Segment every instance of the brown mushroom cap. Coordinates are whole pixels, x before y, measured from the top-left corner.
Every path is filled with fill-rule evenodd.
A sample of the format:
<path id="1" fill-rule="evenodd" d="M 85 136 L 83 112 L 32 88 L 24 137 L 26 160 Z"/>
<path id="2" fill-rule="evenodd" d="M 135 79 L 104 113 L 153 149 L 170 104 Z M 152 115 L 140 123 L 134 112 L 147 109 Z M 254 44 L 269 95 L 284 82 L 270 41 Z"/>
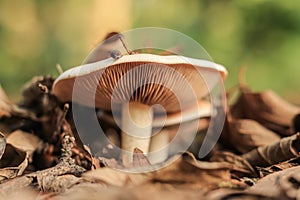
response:
<path id="1" fill-rule="evenodd" d="M 80 93 L 75 100 L 79 103 L 88 106 L 93 106 L 87 97 L 95 97 L 95 107 L 107 110 L 111 110 L 111 101 L 120 106 L 125 102 L 134 101 L 149 105 L 161 104 L 168 113 L 176 112 L 189 106 L 192 101 L 198 100 L 208 94 L 208 87 L 212 87 L 216 82 L 215 78 L 211 80 L 202 78 L 213 73 L 219 73 L 223 79 L 227 74 L 226 69 L 222 66 L 209 61 L 201 60 L 180 56 L 162 56 L 150 54 L 134 54 L 132 55 L 125 55 L 117 60 L 110 58 L 97 62 L 73 68 L 65 72 L 57 78 L 53 86 L 53 92 L 59 100 L 63 102 L 72 101 L 72 97 L 75 80 L 78 81 L 76 88 Z M 136 88 L 137 83 L 142 87 Z M 166 84 L 169 88 L 162 86 Z M 128 72 L 132 73 L 127 76 Z M 191 95 L 190 91 L 195 94 Z M 178 99 L 181 100 L 179 105 Z"/>

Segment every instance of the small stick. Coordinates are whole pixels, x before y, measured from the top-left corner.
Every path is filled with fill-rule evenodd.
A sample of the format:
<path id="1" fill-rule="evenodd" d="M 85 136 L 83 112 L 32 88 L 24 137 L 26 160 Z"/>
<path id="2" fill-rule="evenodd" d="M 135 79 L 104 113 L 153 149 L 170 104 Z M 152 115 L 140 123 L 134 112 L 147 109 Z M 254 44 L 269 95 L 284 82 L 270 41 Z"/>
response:
<path id="1" fill-rule="evenodd" d="M 64 107 L 62 113 L 58 119 L 57 126 L 57 133 L 59 133 L 59 129 L 60 130 L 62 126 L 66 116 L 69 109 L 69 104 L 64 104 Z"/>
<path id="2" fill-rule="evenodd" d="M 60 64 L 56 64 L 56 68 L 59 74 L 62 74 L 63 72 L 63 70 Z"/>
<path id="3" fill-rule="evenodd" d="M 239 70 L 238 73 L 238 77 L 239 87 L 241 88 L 245 88 L 247 84 L 246 83 L 246 73 L 247 67 L 246 65 L 242 65 Z"/>
<path id="4" fill-rule="evenodd" d="M 121 41 L 123 46 L 129 55 L 133 54 L 132 53 L 131 50 L 130 52 L 126 45 L 122 37 L 120 35 L 119 37 L 120 41 Z"/>

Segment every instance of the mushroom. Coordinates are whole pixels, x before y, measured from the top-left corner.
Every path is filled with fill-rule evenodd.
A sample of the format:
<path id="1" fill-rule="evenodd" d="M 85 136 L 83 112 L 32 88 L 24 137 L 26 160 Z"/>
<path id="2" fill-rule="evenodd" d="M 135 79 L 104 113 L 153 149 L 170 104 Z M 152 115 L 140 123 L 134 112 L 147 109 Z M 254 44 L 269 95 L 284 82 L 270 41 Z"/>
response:
<path id="1" fill-rule="evenodd" d="M 169 153 L 168 149 L 168 145 L 170 141 L 177 133 L 179 125 L 183 125 L 186 132 L 194 133 L 198 130 L 198 126 L 192 123 L 197 123 L 199 118 L 210 117 L 212 112 L 211 104 L 208 101 L 201 100 L 195 105 L 193 105 L 185 109 L 180 112 L 169 114 L 166 116 L 164 115 L 154 116 L 152 124 L 152 135 L 149 150 L 149 155 L 148 160 L 153 164 L 162 162 L 166 160 Z M 110 125 L 117 126 L 115 122 L 114 117 L 110 114 L 102 112 L 99 112 L 98 116 L 99 120 L 107 121 Z M 186 130 L 187 126 L 189 130 Z M 188 122 L 193 122 L 189 124 Z M 118 121 L 119 119 L 115 119 Z"/>
<path id="2" fill-rule="evenodd" d="M 220 74 L 222 78 L 226 77 L 227 73 L 226 69 L 222 66 L 209 61 L 173 55 L 167 56 L 162 56 L 150 54 L 134 54 L 132 55 L 125 55 L 117 59 L 111 57 L 107 59 L 73 68 L 63 73 L 57 78 L 53 86 L 53 93 L 61 102 L 74 101 L 80 104 L 101 109 L 108 111 L 121 112 L 121 125 L 122 133 L 121 137 L 122 157 L 123 163 L 131 163 L 134 148 L 138 147 L 145 154 L 149 153 L 149 149 L 153 120 L 153 116 L 161 114 L 161 110 L 152 106 L 158 104 L 164 108 L 166 113 L 177 113 L 196 103 L 202 98 L 208 94 L 210 89 L 216 84 L 216 78 Z M 73 95 L 73 92 L 80 92 L 80 95 Z M 78 83 L 74 91 L 75 80 Z M 209 75 L 211 79 L 204 78 Z"/>
<path id="3" fill-rule="evenodd" d="M 195 105 L 190 106 L 189 108 L 185 109 L 178 113 L 174 114 L 168 115 L 165 120 L 161 119 L 163 117 L 158 117 L 152 122 L 157 122 L 153 124 L 153 135 L 151 138 L 149 153 L 149 161 L 153 164 L 159 163 L 164 161 L 168 158 L 169 152 L 169 147 L 170 141 L 174 139 L 174 137 L 182 137 L 182 131 L 183 129 L 185 134 L 186 138 L 190 138 L 194 136 L 198 129 L 198 119 L 205 117 L 210 117 L 212 112 L 210 103 L 202 100 Z M 161 123 L 165 121 L 164 125 Z M 158 131 L 154 130 L 158 128 Z"/>

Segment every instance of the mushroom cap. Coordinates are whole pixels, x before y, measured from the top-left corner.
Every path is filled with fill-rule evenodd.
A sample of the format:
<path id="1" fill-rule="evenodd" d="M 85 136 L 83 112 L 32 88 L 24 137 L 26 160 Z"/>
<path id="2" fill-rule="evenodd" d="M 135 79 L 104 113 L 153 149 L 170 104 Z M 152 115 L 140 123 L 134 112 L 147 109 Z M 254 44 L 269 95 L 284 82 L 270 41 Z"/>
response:
<path id="1" fill-rule="evenodd" d="M 59 76 L 54 83 L 53 88 L 54 95 L 62 102 L 73 101 L 88 106 L 93 106 L 110 111 L 113 103 L 114 109 L 119 110 L 122 104 L 129 101 L 136 101 L 151 106 L 157 104 L 162 105 L 167 113 L 177 112 L 194 104 L 200 99 L 209 93 L 209 89 L 213 88 L 218 81 L 218 73 L 224 79 L 227 74 L 226 69 L 222 66 L 209 61 L 190 58 L 182 56 L 162 56 L 151 54 L 134 54 L 132 55 L 125 55 L 117 60 L 110 58 L 101 61 L 80 66 L 70 69 Z M 77 93 L 76 98 L 74 98 L 73 92 Z"/>

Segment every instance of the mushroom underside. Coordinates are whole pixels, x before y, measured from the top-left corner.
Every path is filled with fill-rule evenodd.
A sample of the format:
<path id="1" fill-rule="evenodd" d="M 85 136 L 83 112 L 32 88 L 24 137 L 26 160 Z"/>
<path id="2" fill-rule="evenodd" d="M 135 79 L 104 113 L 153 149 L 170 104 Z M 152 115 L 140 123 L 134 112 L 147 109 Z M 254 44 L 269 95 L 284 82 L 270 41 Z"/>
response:
<path id="1" fill-rule="evenodd" d="M 107 67 L 74 77 L 71 76 L 55 82 L 53 91 L 60 101 L 73 101 L 88 106 L 98 108 L 109 111 L 122 113 L 121 125 L 122 133 L 122 149 L 125 150 L 122 156 L 124 164 L 132 162 L 132 153 L 134 148 L 139 148 L 147 155 L 149 148 L 154 114 L 167 113 L 175 113 L 194 105 L 202 98 L 209 93 L 212 83 L 207 76 L 219 71 L 212 68 L 206 68 L 196 67 L 190 64 L 167 64 L 151 62 L 127 62 L 113 65 Z M 159 104 L 161 109 L 157 109 L 151 106 Z"/>

